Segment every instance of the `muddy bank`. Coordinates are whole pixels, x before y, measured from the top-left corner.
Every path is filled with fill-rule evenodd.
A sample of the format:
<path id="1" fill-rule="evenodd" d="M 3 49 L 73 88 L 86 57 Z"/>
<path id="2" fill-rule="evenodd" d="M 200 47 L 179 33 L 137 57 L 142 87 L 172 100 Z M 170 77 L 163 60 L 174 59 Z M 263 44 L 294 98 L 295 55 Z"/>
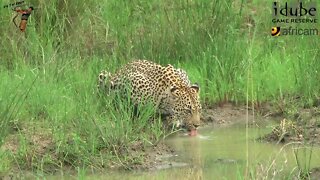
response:
<path id="1" fill-rule="evenodd" d="M 169 160 L 172 157 L 176 156 L 175 150 L 162 142 L 159 142 L 158 144 L 151 146 L 143 146 L 142 143 L 138 142 L 133 145 L 130 146 L 128 151 L 126 155 L 133 159 L 138 158 L 141 160 L 133 163 L 128 163 L 125 167 L 126 169 L 133 170 L 153 170 L 164 169 L 173 167 L 180 166 L 180 164 L 176 162 Z M 117 168 L 124 168 L 119 166 L 118 166 Z"/>
<path id="2" fill-rule="evenodd" d="M 254 112 L 250 110 L 249 110 L 247 114 L 247 110 L 245 106 L 235 106 L 231 104 L 225 104 L 221 106 L 212 107 L 208 107 L 203 109 L 201 120 L 203 122 L 202 126 L 210 125 L 214 127 L 224 127 L 237 123 L 246 123 L 246 122 L 248 118 L 249 123 L 253 123 L 257 120 L 253 119 L 256 118 Z"/>
<path id="3" fill-rule="evenodd" d="M 320 113 L 319 108 L 314 108 L 310 109 L 301 109 L 293 115 L 288 115 L 276 116 L 275 119 L 277 119 L 277 125 L 274 126 L 272 132 L 261 138 L 261 140 L 273 143 L 284 143 L 282 144 L 293 142 L 299 142 L 303 144 L 316 145 L 320 145 Z"/>
<path id="4" fill-rule="evenodd" d="M 269 104 L 260 105 L 260 106 L 253 110 L 251 107 L 247 108 L 246 106 L 235 106 L 231 104 L 225 104 L 225 105 L 208 108 L 204 109 L 202 118 L 203 126 L 207 125 L 211 125 L 215 127 L 225 127 L 229 126 L 233 124 L 244 124 L 248 123 L 249 126 L 254 126 L 259 127 L 259 124 L 268 123 L 272 120 L 273 127 L 273 131 L 261 138 L 260 140 L 271 143 L 280 143 L 299 142 L 309 144 L 315 144 L 320 145 L 320 107 L 304 108 L 297 109 L 291 110 L 294 112 L 285 112 L 278 108 L 274 107 Z"/>

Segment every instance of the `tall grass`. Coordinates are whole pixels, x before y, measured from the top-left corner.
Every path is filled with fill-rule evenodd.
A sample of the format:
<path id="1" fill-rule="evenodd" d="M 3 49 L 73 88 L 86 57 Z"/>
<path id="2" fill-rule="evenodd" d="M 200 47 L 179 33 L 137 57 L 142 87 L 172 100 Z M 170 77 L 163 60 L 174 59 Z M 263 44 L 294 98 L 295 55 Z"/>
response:
<path id="1" fill-rule="evenodd" d="M 249 64 L 252 63 L 254 73 L 253 76 L 255 96 L 253 99 L 259 101 L 269 101 L 290 94 L 299 94 L 308 99 L 319 97 L 318 89 L 319 61 L 318 62 L 319 52 L 317 38 L 304 36 L 291 36 L 275 38 L 270 36 L 271 18 L 268 14 L 270 10 L 268 2 L 261 2 L 255 1 L 248 3 L 241 1 L 177 1 L 173 2 L 161 1 L 143 1 L 121 2 L 111 0 L 107 1 L 88 1 L 81 3 L 70 1 L 55 1 L 49 2 L 31 1 L 37 8 L 30 20 L 26 37 L 17 32 L 10 22 L 10 10 L 1 10 L 2 22 L 8 22 L 8 26 L 3 26 L 0 30 L 3 34 L 2 49 L 3 67 L 19 66 L 21 61 L 46 69 L 50 69 L 58 64 L 72 63 L 68 59 L 78 58 L 76 65 L 84 66 L 95 58 L 101 60 L 98 70 L 107 67 L 113 69 L 134 58 L 143 58 L 153 60 L 164 64 L 169 63 L 181 66 L 188 70 L 192 80 L 199 81 L 203 88 L 202 98 L 212 102 L 229 100 L 236 101 L 245 101 L 246 83 L 245 73 Z M 248 53 L 248 47 L 254 31 L 256 31 L 252 62 L 249 62 Z M 263 11 L 262 15 L 256 12 Z"/>
<path id="2" fill-rule="evenodd" d="M 152 113 L 149 108 L 138 120 L 131 121 L 134 117 L 126 104 L 111 103 L 110 98 L 99 99 L 96 93 L 96 76 L 102 68 L 112 72 L 123 64 L 134 58 L 149 59 L 162 64 L 170 63 L 187 70 L 192 81 L 200 83 L 201 89 L 201 98 L 203 103 L 213 103 L 230 101 L 245 102 L 248 83 L 248 91 L 253 92 L 249 100 L 254 102 L 275 101 L 298 96 L 302 98 L 304 104 L 313 105 L 319 98 L 319 81 L 320 73 L 319 48 L 320 43 L 316 37 L 281 37 L 275 38 L 270 36 L 271 20 L 269 9 L 270 2 L 252 1 L 208 1 L 172 1 L 160 0 L 120 1 L 116 0 L 100 1 L 93 0 L 87 1 L 46 1 L 30 0 L 35 9 L 28 22 L 27 33 L 21 33 L 11 22 L 12 10 L 0 8 L 0 32 L 1 36 L 0 47 L 0 109 L 1 126 L 0 139 L 1 145 L 9 138 L 18 138 L 17 153 L 5 158 L 8 162 L 29 169 L 44 169 L 54 167 L 92 165 L 102 167 L 112 157 L 120 157 L 119 152 L 125 151 L 128 144 L 141 140 L 152 144 L 161 136 L 160 123 L 151 124 L 147 121 Z M 46 150 L 44 154 L 30 143 L 40 146 L 36 138 L 42 137 L 43 146 Z M 247 77 L 250 66 L 252 75 L 249 83 Z M 123 158 L 116 162 L 125 166 Z M 6 0 L 0 5 L 11 3 Z M 253 47 L 249 53 L 249 46 Z"/>
<path id="3" fill-rule="evenodd" d="M 126 167 L 128 163 L 138 162 L 142 161 L 141 157 L 132 157 L 128 155 L 131 144 L 136 143 L 141 143 L 141 147 L 155 143 L 163 137 L 162 126 L 160 119 L 155 114 L 152 105 L 147 105 L 140 108 L 138 117 L 133 112 L 132 103 L 121 100 L 114 95 L 101 99 L 96 92 L 95 77 L 84 74 L 79 67 L 74 67 L 70 65 L 66 69 L 61 75 L 63 80 L 59 80 L 59 76 L 52 76 L 54 73 L 43 74 L 36 69 L 34 71 L 27 69 L 17 72 L 16 76 L 21 76 L 21 80 L 12 84 L 18 84 L 17 89 L 9 91 L 2 90 L 10 95 L 0 97 L 6 97 L 0 104 L 9 109 L 0 117 L 5 121 L 1 125 L 1 129 L 7 130 L 5 135 L 2 130 L 1 140 L 7 139 L 4 145 L 5 149 L 13 150 L 11 147 L 17 146 L 13 151 L 12 158 L 18 161 L 12 162 L 23 169 L 40 170 L 47 172 L 51 172 L 59 169 L 65 167 L 91 166 L 99 169 L 110 165 L 112 161 Z M 92 63 L 87 68 L 93 68 L 96 64 Z M 8 74 L 3 74 L 5 79 L 10 78 Z M 150 119 L 154 119 L 154 123 L 150 123 Z M 34 74 L 42 74 L 42 77 Z M 21 90 L 22 95 L 18 94 Z"/>

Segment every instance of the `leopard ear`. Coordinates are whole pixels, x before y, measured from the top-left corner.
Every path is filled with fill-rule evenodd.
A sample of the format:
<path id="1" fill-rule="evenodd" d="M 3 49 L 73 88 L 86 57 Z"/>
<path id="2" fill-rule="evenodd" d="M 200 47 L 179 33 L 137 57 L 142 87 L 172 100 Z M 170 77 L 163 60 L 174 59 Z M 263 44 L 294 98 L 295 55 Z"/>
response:
<path id="1" fill-rule="evenodd" d="M 200 89 L 199 85 L 196 83 L 192 85 L 191 86 L 190 88 L 194 89 L 198 94 L 200 90 Z"/>

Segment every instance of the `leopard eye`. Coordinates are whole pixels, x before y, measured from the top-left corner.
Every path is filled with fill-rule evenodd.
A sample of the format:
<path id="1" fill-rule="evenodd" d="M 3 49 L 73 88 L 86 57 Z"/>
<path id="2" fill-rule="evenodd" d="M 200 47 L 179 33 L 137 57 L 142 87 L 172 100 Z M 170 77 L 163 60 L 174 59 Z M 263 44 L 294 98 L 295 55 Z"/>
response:
<path id="1" fill-rule="evenodd" d="M 186 108 L 185 111 L 190 114 L 192 114 L 192 112 L 191 108 Z"/>

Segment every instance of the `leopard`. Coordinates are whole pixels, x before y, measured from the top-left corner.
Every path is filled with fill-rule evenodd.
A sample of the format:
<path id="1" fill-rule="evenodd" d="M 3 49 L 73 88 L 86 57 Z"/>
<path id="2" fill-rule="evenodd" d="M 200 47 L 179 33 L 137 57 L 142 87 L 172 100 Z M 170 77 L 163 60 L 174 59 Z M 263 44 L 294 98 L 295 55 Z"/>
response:
<path id="1" fill-rule="evenodd" d="M 176 128 L 195 132 L 202 122 L 200 121 L 202 107 L 200 101 L 200 86 L 196 83 L 192 85 L 185 70 L 175 68 L 170 64 L 163 66 L 152 61 L 146 60 L 133 60 L 119 69 L 113 74 L 105 70 L 101 71 L 98 76 L 98 92 L 105 94 L 109 94 L 113 91 L 121 90 L 125 89 L 129 86 L 130 99 L 136 104 L 142 104 L 145 102 L 151 102 L 154 107 L 156 107 L 156 111 L 163 117 L 165 122 Z"/>

